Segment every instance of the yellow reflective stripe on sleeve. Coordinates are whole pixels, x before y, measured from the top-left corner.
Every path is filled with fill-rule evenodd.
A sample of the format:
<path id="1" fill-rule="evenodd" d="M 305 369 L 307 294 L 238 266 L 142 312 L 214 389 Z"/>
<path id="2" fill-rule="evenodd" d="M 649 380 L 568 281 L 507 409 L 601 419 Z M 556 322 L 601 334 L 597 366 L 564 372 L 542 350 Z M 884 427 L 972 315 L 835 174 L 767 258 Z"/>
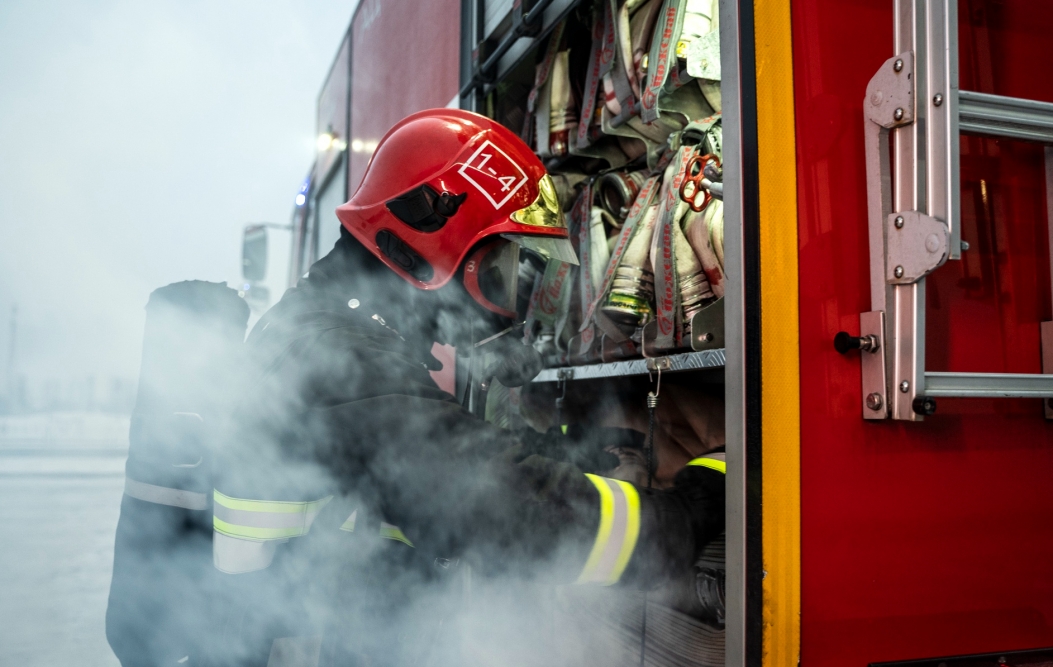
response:
<path id="1" fill-rule="evenodd" d="M 232 509 L 257 512 L 278 513 L 302 513 L 306 511 L 319 510 L 332 499 L 331 495 L 318 500 L 306 502 L 290 501 L 269 501 L 240 499 L 229 497 L 214 489 L 214 499 L 216 504 Z"/>
<path id="2" fill-rule="evenodd" d="M 381 538 L 402 542 L 412 548 L 415 548 L 413 544 L 405 535 L 400 528 L 394 525 L 382 522 L 380 528 L 379 534 Z"/>
<path id="3" fill-rule="evenodd" d="M 617 582 L 627 566 L 639 537 L 640 523 L 640 503 L 637 489 L 627 482 L 585 474 L 596 488 L 600 498 L 600 520 L 595 541 L 589 556 L 576 583 L 581 584 L 592 583 L 611 585 Z"/>
<path id="4" fill-rule="evenodd" d="M 357 518 L 357 510 L 354 510 L 345 522 L 340 526 L 340 530 L 353 533 L 355 529 Z"/>
<path id="5" fill-rule="evenodd" d="M 397 526 L 382 521 L 377 535 L 382 538 L 401 542 L 415 549 L 413 544 Z M 340 526 L 340 530 L 352 533 L 355 531 L 357 520 L 357 510 L 354 510 L 345 522 Z"/>
<path id="6" fill-rule="evenodd" d="M 586 473 L 585 476 L 595 485 L 600 497 L 600 522 L 593 547 L 580 575 L 576 583 L 580 584 L 592 582 L 594 574 L 603 555 L 609 539 L 613 520 L 613 494 L 606 482 L 598 476 Z"/>
<path id="7" fill-rule="evenodd" d="M 214 490 L 213 518 L 215 531 L 231 537 L 253 540 L 278 540 L 301 536 L 307 534 L 314 520 L 323 507 L 331 500 L 332 496 L 313 501 L 302 502 L 250 500 L 233 498 Z"/>
<path id="8" fill-rule="evenodd" d="M 705 457 L 701 457 L 692 460 L 686 465 L 691 466 L 704 467 L 712 469 L 724 474 L 726 474 L 726 462 L 721 460 Z"/>

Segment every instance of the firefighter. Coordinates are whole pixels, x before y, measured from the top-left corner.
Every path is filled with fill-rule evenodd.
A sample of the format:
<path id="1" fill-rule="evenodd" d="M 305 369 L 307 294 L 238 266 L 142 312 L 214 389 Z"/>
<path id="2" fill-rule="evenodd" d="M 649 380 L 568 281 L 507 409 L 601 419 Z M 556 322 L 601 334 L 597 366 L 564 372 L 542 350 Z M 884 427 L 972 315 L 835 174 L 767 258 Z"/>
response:
<path id="1" fill-rule="evenodd" d="M 518 258 L 521 251 L 576 264 L 561 208 L 543 165 L 515 134 L 485 117 L 461 110 L 441 109 L 415 113 L 394 126 L 379 143 L 356 194 L 336 211 L 342 225 L 341 238 L 255 326 L 246 343 L 255 363 L 241 392 L 241 404 L 224 436 L 214 493 L 214 563 L 229 583 L 214 599 L 228 664 L 313 664 L 345 660 L 348 651 L 370 664 L 422 661 L 416 641 L 424 635 L 408 615 L 440 616 L 419 593 L 453 563 L 472 563 L 473 571 L 568 583 L 652 587 L 689 568 L 705 545 L 724 530 L 724 474 L 720 456 L 685 469 L 670 490 L 649 489 L 594 474 L 610 467 L 602 451 L 570 452 L 559 437 L 502 430 L 475 417 L 434 382 L 428 371 L 439 369 L 431 350 L 435 342 L 455 345 L 461 354 L 498 347 L 504 351 L 488 373 L 509 384 L 528 382 L 541 366 L 515 335 Z M 334 629 L 352 637 L 337 648 L 330 639 Z"/>

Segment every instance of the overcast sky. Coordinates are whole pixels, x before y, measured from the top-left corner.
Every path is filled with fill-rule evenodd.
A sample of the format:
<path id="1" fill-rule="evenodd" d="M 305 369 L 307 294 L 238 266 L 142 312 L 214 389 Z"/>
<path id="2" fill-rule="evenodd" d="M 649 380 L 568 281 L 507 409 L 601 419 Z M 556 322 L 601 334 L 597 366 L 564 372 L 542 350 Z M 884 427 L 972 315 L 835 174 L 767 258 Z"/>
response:
<path id="1" fill-rule="evenodd" d="M 137 376 L 143 307 L 151 290 L 171 282 L 190 278 L 236 283 L 240 274 L 240 230 L 247 221 L 288 221 L 295 194 L 313 159 L 316 97 L 350 19 L 356 0 L 149 0 L 96 0 L 88 3 L 47 0 L 1 0 L 0 7 L 0 368 L 6 372 L 9 318 L 12 303 L 19 306 L 17 371 L 28 374 L 31 386 L 47 378 L 65 380 L 93 374 L 100 378 Z"/>

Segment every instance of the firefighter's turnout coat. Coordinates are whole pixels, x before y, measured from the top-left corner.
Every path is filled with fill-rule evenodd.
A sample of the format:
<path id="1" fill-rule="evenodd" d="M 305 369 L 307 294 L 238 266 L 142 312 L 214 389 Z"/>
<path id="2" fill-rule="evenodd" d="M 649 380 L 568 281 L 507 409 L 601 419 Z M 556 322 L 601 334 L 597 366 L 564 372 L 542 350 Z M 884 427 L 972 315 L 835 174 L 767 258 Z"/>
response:
<path id="1" fill-rule="evenodd" d="M 324 663 L 367 653 L 374 665 L 418 659 L 438 640 L 432 631 L 449 614 L 452 583 L 469 563 L 477 576 L 509 576 L 567 583 L 655 582 L 669 567 L 688 566 L 701 544 L 723 532 L 723 476 L 717 467 L 695 466 L 692 474 L 713 477 L 689 500 L 594 474 L 605 467 L 602 452 L 568 453 L 555 438 L 505 431 L 474 417 L 428 375 L 436 312 L 412 305 L 417 291 L 382 266 L 345 233 L 332 252 L 316 264 L 255 327 L 247 340 L 251 368 L 245 373 L 237 410 L 221 438 L 213 498 L 214 565 L 223 575 L 214 602 L 220 645 L 244 662 L 264 664 L 281 650 L 320 655 Z M 690 515 L 707 517 L 691 524 Z"/>

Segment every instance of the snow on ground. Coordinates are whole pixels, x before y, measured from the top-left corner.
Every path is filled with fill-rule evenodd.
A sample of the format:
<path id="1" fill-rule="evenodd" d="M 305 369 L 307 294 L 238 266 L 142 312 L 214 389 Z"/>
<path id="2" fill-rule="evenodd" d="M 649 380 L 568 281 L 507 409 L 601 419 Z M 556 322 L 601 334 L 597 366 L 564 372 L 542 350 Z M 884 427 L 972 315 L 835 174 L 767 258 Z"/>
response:
<path id="1" fill-rule="evenodd" d="M 113 554 L 113 541 L 123 488 L 123 471 L 128 445 L 128 416 L 81 412 L 6 416 L 0 417 L 0 523 L 6 530 L 0 557 L 0 665 L 40 666 L 65 665 L 112 667 L 119 665 L 105 640 L 104 622 Z"/>

